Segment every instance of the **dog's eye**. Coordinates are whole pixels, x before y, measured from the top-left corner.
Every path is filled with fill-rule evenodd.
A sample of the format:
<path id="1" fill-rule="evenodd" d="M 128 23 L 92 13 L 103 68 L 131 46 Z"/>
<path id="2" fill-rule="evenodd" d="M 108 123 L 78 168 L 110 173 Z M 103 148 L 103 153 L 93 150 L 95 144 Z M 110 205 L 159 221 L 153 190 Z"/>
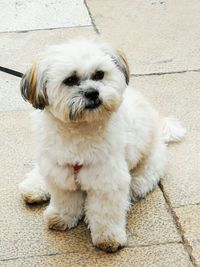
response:
<path id="1" fill-rule="evenodd" d="M 102 80 L 104 77 L 104 72 L 102 71 L 97 71 L 92 77 L 92 79 L 97 81 L 98 80 Z"/>
<path id="2" fill-rule="evenodd" d="M 73 75 L 69 77 L 64 80 L 63 83 L 68 86 L 80 85 L 79 84 L 80 82 L 78 77 L 75 75 Z"/>

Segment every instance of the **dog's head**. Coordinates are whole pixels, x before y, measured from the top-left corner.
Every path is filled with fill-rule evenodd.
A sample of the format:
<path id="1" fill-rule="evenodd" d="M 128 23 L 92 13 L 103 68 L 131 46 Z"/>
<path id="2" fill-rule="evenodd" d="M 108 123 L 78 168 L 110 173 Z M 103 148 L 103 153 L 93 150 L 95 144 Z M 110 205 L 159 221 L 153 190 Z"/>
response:
<path id="1" fill-rule="evenodd" d="M 31 103 L 34 108 L 42 109 L 46 109 L 59 119 L 63 121 L 82 121 L 103 120 L 108 117 L 117 110 L 121 103 L 124 91 L 129 82 L 129 72 L 128 65 L 124 57 L 118 53 L 113 51 L 109 45 L 95 41 L 81 40 L 74 40 L 62 45 L 56 46 L 51 48 L 46 56 L 37 65 L 35 64 L 24 76 L 21 83 L 21 91 L 23 98 Z"/>

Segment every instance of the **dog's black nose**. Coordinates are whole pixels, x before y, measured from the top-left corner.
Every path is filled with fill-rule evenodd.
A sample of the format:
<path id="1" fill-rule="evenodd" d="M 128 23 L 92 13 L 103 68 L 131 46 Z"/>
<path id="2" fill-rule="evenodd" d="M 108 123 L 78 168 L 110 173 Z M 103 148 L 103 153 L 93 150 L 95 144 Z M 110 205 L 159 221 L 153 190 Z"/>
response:
<path id="1" fill-rule="evenodd" d="M 85 97 L 89 100 L 96 100 L 99 96 L 99 91 L 98 91 L 94 89 L 91 88 L 89 89 L 84 93 Z"/>

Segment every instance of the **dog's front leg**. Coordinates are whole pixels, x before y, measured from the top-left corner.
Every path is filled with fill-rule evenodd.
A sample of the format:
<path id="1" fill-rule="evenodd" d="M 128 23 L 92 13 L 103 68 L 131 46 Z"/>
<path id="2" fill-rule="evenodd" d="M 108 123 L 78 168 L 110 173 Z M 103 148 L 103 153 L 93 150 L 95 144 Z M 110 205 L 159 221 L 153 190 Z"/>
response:
<path id="1" fill-rule="evenodd" d="M 74 182 L 74 178 L 65 167 L 58 166 L 54 166 L 53 171 L 47 175 L 46 179 L 47 185 L 51 196 L 50 203 L 44 213 L 44 217 L 47 224 L 50 229 L 59 230 L 63 230 L 72 228 L 76 226 L 81 218 L 83 214 L 84 193 L 77 189 Z"/>
<path id="2" fill-rule="evenodd" d="M 54 190 L 51 194 L 51 198 L 49 206 L 47 208 L 44 213 L 44 217 L 47 224 L 50 229 L 59 230 L 64 230 L 72 228 L 76 226 L 81 218 L 83 214 L 83 195 L 81 191 L 73 191 L 75 192 L 65 191 L 60 190 L 56 192 L 55 193 L 55 188 Z"/>
<path id="3" fill-rule="evenodd" d="M 85 205 L 86 219 L 90 227 L 93 244 L 97 247 L 105 251 L 110 252 L 114 252 L 120 247 L 125 246 L 127 241 L 126 230 L 126 215 L 129 204 L 129 186 L 130 176 L 128 171 L 120 171 L 120 169 L 115 170 L 112 168 L 109 172 L 105 173 L 97 177 L 97 189 L 94 188 L 88 191 Z M 102 186 L 99 186 L 99 182 L 102 182 Z"/>

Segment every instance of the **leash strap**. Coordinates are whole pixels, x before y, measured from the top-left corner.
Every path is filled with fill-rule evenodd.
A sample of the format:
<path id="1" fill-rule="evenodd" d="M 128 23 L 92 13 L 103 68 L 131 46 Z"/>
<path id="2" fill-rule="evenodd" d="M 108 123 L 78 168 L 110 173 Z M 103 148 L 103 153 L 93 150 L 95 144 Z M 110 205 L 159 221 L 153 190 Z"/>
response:
<path id="1" fill-rule="evenodd" d="M 10 74 L 14 76 L 16 76 L 22 78 L 24 74 L 20 72 L 7 68 L 0 66 L 0 71 Z"/>

